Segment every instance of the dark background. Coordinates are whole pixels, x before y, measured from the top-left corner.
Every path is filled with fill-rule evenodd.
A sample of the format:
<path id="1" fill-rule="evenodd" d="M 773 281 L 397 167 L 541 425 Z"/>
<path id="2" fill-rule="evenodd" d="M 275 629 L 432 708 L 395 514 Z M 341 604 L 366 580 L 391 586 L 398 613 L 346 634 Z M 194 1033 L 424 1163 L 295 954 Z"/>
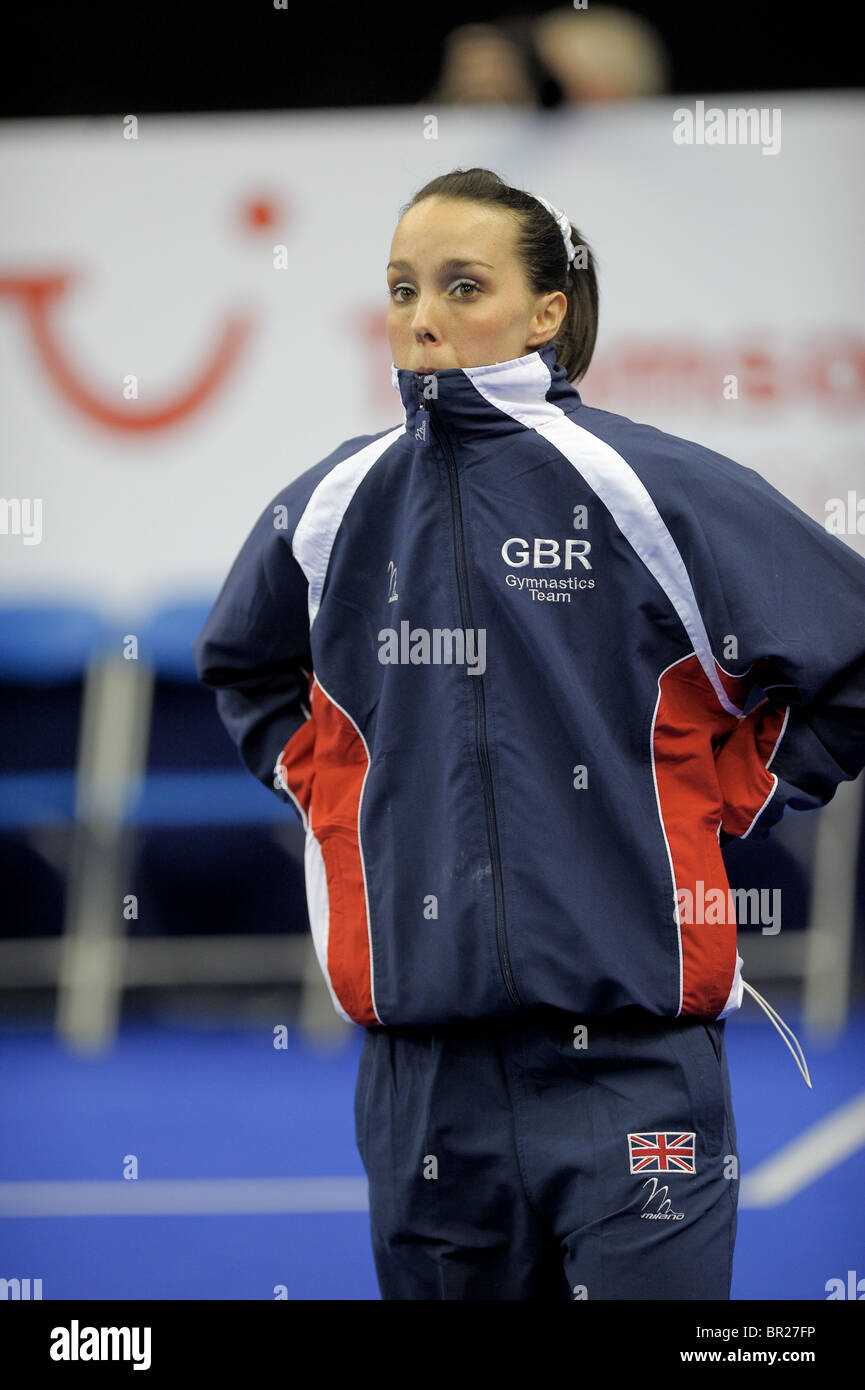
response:
<path id="1" fill-rule="evenodd" d="M 470 5 L 449 0 L 409 0 L 380 10 L 370 3 L 313 7 L 291 0 L 287 10 L 274 10 L 272 0 L 220 0 L 187 4 L 173 0 L 116 0 L 111 4 L 38 0 L 4 16 L 5 55 L 0 61 L 0 115 L 18 117 L 413 104 L 433 87 L 439 71 L 444 37 L 455 25 L 545 12 L 558 5 L 530 0 L 478 0 Z M 672 63 L 672 93 L 694 95 L 742 91 L 853 88 L 862 87 L 862 53 L 850 30 L 859 8 L 770 4 L 709 4 L 704 0 L 637 0 L 622 7 L 649 18 L 664 37 Z"/>

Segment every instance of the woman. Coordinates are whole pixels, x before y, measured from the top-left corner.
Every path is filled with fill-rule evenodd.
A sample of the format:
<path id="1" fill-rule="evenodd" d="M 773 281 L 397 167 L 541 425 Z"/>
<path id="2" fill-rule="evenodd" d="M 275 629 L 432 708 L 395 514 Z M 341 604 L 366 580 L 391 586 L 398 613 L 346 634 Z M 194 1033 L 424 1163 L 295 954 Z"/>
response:
<path id="1" fill-rule="evenodd" d="M 584 404 L 573 385 L 588 369 L 597 331 L 597 281 L 592 251 L 562 212 L 481 168 L 432 179 L 403 211 L 390 247 L 387 325 L 404 418 L 391 430 L 348 440 L 278 493 L 249 535 L 195 644 L 196 663 L 248 768 L 297 808 L 306 831 L 305 882 L 315 948 L 337 1012 L 366 1028 L 355 1101 L 357 1143 L 369 1178 L 372 1243 L 385 1299 L 728 1299 L 736 1224 L 738 1162 L 724 1041 L 725 1018 L 741 1004 L 743 982 L 721 845 L 735 836 L 763 837 L 785 810 L 820 806 L 865 764 L 865 563 L 752 472 L 706 448 Z"/>

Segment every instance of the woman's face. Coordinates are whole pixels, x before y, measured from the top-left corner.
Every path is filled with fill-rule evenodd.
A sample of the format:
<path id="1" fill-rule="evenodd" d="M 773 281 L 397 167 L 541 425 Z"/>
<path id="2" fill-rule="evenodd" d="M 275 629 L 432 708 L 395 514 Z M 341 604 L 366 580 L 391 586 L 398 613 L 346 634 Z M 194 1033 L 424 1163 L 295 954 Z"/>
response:
<path id="1" fill-rule="evenodd" d="M 555 337 L 568 303 L 561 291 L 532 295 L 516 252 L 517 222 L 506 210 L 484 204 L 432 196 L 409 209 L 399 223 L 393 237 L 387 274 L 390 299 L 387 314 L 387 328 L 394 366 L 418 372 L 487 365 L 520 357 Z"/>

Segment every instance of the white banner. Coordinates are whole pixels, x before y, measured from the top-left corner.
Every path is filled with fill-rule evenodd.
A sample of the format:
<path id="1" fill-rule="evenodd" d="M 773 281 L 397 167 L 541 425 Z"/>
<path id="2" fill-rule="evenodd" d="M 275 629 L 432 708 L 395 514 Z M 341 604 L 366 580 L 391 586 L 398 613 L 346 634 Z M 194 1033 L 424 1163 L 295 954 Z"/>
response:
<path id="1" fill-rule="evenodd" d="M 0 576 L 5 599 L 59 596 L 94 601 L 119 618 L 166 600 L 214 593 L 255 518 L 280 487 L 350 437 L 400 423 L 402 406 L 390 380 L 385 265 L 399 209 L 427 179 L 455 167 L 483 166 L 564 208 L 598 255 L 601 292 L 600 331 L 594 362 L 578 389 L 585 402 L 693 439 L 756 469 L 805 510 L 865 553 L 865 281 L 861 268 L 865 99 L 857 94 L 737 95 L 699 103 L 677 98 L 561 112 L 444 108 L 436 121 L 420 107 L 305 113 L 7 123 L 0 136 L 0 326 L 2 441 Z M 735 106 L 769 114 L 746 141 L 717 118 Z"/>

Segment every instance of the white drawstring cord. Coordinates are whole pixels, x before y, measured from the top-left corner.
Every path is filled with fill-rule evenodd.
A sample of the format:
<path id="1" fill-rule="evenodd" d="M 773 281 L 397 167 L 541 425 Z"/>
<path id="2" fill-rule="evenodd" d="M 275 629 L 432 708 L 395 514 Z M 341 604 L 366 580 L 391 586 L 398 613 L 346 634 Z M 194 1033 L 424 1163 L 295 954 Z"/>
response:
<path id="1" fill-rule="evenodd" d="M 742 978 L 741 983 L 763 1008 L 766 1013 L 793 1055 L 797 1065 L 808 1087 L 813 1089 L 804 1053 L 794 1033 L 764 997 Z M 798 1056 L 779 1026 L 778 1021 L 795 1041 L 799 1054 Z"/>

